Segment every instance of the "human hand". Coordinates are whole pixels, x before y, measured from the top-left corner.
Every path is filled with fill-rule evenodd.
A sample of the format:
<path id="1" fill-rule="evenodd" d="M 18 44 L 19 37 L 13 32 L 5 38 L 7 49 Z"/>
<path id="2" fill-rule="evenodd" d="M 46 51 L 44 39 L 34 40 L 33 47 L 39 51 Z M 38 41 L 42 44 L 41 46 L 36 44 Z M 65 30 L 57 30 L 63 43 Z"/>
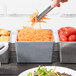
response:
<path id="1" fill-rule="evenodd" d="M 52 6 L 51 4 L 52 8 L 56 7 L 60 7 L 60 2 L 62 2 L 63 3 L 69 1 L 67 0 L 51 0 L 52 2 Z"/>

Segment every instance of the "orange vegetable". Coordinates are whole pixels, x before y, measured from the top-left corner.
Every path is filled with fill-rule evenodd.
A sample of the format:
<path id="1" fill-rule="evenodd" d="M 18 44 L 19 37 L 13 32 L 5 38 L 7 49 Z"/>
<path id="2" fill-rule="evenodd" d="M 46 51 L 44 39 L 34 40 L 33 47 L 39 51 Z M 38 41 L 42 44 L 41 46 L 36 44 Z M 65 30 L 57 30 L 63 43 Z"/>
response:
<path id="1" fill-rule="evenodd" d="M 23 29 L 21 30 L 19 30 L 17 37 L 17 41 L 53 41 L 53 38 L 52 31 L 48 30 L 36 29 L 29 27 L 23 27 Z"/>
<path id="2" fill-rule="evenodd" d="M 31 16 L 30 17 L 30 21 L 29 22 L 33 23 L 30 25 L 34 26 L 36 23 L 40 22 L 38 23 L 43 23 L 41 22 L 45 23 L 47 22 L 43 20 L 50 19 L 45 17 L 48 15 L 46 15 L 39 21 L 38 21 L 36 16 L 39 14 L 38 9 L 37 12 L 33 13 L 35 15 Z"/>

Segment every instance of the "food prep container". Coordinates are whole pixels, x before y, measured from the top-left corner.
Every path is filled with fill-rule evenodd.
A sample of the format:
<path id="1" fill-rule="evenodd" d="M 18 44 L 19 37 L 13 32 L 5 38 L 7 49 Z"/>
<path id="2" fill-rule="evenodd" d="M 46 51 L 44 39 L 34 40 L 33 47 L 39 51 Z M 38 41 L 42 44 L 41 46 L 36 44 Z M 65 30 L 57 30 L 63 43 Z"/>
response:
<path id="1" fill-rule="evenodd" d="M 59 43 L 60 47 L 60 63 L 76 63 L 76 42 L 61 42 Z"/>
<path id="2" fill-rule="evenodd" d="M 9 42 L 0 42 L 0 62 L 3 63 L 8 63 L 9 61 L 9 57 L 10 45 L 10 39 Z M 10 38 L 11 36 L 11 31 L 10 33 Z"/>
<path id="3" fill-rule="evenodd" d="M 54 41 L 55 40 L 51 41 L 17 41 L 15 42 L 16 52 L 17 59 L 17 63 L 51 63 L 52 62 L 52 58 L 54 46 Z M 53 38 L 54 39 L 54 36 Z"/>
<path id="4" fill-rule="evenodd" d="M 58 41 L 59 45 L 58 43 L 59 47 L 59 51 L 60 57 L 60 63 L 76 63 L 76 41 L 74 42 L 70 42 L 66 41 L 66 42 L 59 41 L 59 39 L 58 30 L 57 33 L 58 39 L 59 43 Z"/>

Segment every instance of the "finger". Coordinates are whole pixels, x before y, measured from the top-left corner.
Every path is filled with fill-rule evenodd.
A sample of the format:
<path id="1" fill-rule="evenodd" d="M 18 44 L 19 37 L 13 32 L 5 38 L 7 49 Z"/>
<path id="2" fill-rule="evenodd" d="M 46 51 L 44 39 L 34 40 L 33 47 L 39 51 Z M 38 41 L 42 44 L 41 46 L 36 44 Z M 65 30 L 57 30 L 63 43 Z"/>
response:
<path id="1" fill-rule="evenodd" d="M 69 1 L 67 0 L 62 0 L 61 2 L 63 3 Z"/>
<path id="2" fill-rule="evenodd" d="M 57 7 L 60 7 L 60 4 L 58 4 Z"/>
<path id="3" fill-rule="evenodd" d="M 57 6 L 57 4 L 59 8 L 60 0 L 53 0 L 52 5 L 51 3 L 52 8 L 58 7 Z"/>

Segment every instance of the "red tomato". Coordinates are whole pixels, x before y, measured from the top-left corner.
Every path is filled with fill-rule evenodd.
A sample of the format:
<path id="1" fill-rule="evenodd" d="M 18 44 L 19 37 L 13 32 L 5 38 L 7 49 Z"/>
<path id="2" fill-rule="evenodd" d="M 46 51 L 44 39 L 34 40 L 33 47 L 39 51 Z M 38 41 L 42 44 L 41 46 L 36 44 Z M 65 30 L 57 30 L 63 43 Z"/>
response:
<path id="1" fill-rule="evenodd" d="M 64 27 L 66 28 L 64 32 L 65 36 L 67 37 L 73 34 L 76 34 L 76 29 L 73 27 Z"/>
<path id="2" fill-rule="evenodd" d="M 67 29 L 72 28 L 70 27 L 64 27 Z"/>
<path id="3" fill-rule="evenodd" d="M 61 28 L 60 28 L 59 32 L 60 36 L 61 34 L 66 36 L 67 37 L 71 35 L 70 29 L 69 31 L 68 29 L 72 28 L 70 27 L 63 27 Z"/>
<path id="4" fill-rule="evenodd" d="M 63 27 L 59 29 L 59 33 L 60 41 L 69 41 L 67 40 L 72 41 L 76 41 L 76 29 L 73 27 Z M 69 38 L 68 39 L 68 37 L 69 37 Z"/>
<path id="5" fill-rule="evenodd" d="M 63 28 L 60 28 L 58 33 L 65 31 L 65 27 L 61 27 Z"/>
<path id="6" fill-rule="evenodd" d="M 69 30 L 71 34 L 76 34 L 76 29 L 72 27 L 67 30 Z"/>
<path id="7" fill-rule="evenodd" d="M 71 35 L 70 37 L 69 35 L 68 41 L 76 41 L 76 35 Z"/>
<path id="8" fill-rule="evenodd" d="M 60 36 L 60 41 L 67 41 L 67 37 L 63 35 Z"/>
<path id="9" fill-rule="evenodd" d="M 71 35 L 71 31 L 70 30 L 66 30 L 65 32 L 64 30 L 64 35 L 67 37 Z"/>

